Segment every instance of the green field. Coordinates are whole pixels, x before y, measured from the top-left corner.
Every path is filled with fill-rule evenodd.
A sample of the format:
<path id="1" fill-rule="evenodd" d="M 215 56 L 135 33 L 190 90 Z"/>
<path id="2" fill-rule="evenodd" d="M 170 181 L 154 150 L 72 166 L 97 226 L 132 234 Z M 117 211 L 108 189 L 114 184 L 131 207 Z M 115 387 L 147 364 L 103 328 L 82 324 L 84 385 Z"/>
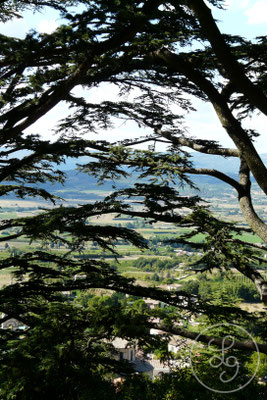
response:
<path id="1" fill-rule="evenodd" d="M 105 259 L 116 267 L 119 273 L 129 277 L 133 277 L 139 281 L 143 280 L 144 276 L 151 276 L 154 272 L 144 271 L 133 267 L 133 261 L 140 257 L 173 257 L 177 255 L 181 249 L 171 249 L 168 243 L 164 244 L 161 238 L 176 238 L 182 235 L 190 232 L 190 228 L 182 228 L 171 224 L 163 223 L 157 223 L 153 225 L 147 224 L 139 218 L 133 218 L 122 215 L 117 219 L 115 214 L 107 214 L 99 218 L 93 217 L 88 220 L 90 224 L 99 225 L 113 224 L 134 229 L 148 240 L 158 239 L 158 242 L 149 249 L 142 251 L 126 243 L 118 245 L 116 249 L 120 255 L 120 263 L 116 263 L 106 251 L 106 253 L 97 246 L 92 246 L 92 243 L 85 244 L 84 254 L 87 254 L 98 259 Z M 10 232 L 6 229 L 0 237 L 2 239 L 0 255 L 0 259 L 8 257 L 15 251 L 25 252 L 45 249 L 60 254 L 68 250 L 62 245 L 59 247 L 58 245 L 52 247 L 48 244 L 44 245 L 39 241 L 29 244 L 27 238 L 21 237 L 8 242 L 5 240 L 8 236 Z M 38 213 L 40 207 L 44 207 L 44 202 L 39 201 L 14 199 L 16 200 L 2 200 L 0 203 L 0 219 L 9 219 L 31 215 Z M 230 204 L 227 195 L 224 201 L 211 195 L 211 209 L 220 210 L 220 215 L 229 220 L 239 220 L 239 214 L 233 215 L 238 208 L 238 204 Z M 103 197 L 111 193 L 107 190 L 87 189 L 89 190 L 77 191 L 77 199 L 67 199 L 68 204 L 74 206 L 85 203 L 86 198 L 78 199 L 80 192 L 84 195 L 88 194 L 88 202 L 91 202 L 94 195 Z M 260 243 L 261 239 L 257 236 L 246 232 L 242 235 L 236 235 L 233 237 L 247 242 L 256 243 Z M 11 276 L 11 271 L 6 272 L 0 272 L 0 286 L 9 284 Z M 195 257 L 194 253 L 187 253 L 181 257 L 180 262 L 186 266 L 189 262 L 195 262 Z M 205 240 L 205 235 L 200 233 L 189 239 L 189 242 L 196 243 L 203 243 Z M 63 195 L 71 191 L 63 188 L 56 193 Z M 185 274 L 172 271 L 172 276 L 176 278 Z M 182 283 L 196 278 L 192 276 L 178 282 Z M 7 242 L 10 249 L 4 248 Z M 79 253 L 72 253 L 77 257 Z M 146 284 L 151 284 L 146 279 Z"/>

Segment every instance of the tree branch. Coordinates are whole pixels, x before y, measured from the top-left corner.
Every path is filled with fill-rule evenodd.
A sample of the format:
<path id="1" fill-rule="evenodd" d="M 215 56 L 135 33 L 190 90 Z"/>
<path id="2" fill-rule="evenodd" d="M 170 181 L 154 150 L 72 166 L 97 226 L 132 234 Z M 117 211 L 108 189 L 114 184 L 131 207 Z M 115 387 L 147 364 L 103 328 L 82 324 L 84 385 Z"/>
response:
<path id="1" fill-rule="evenodd" d="M 150 324 L 155 329 L 156 329 L 187 338 L 191 340 L 198 340 L 199 342 L 208 344 L 212 341 L 212 345 L 222 348 L 223 343 L 227 347 L 239 350 L 243 350 L 251 352 L 257 352 L 257 348 L 258 347 L 259 352 L 267 355 L 267 345 L 265 344 L 257 343 L 257 347 L 255 346 L 254 342 L 250 340 L 243 342 L 235 341 L 234 343 L 223 338 L 214 337 L 206 335 L 201 335 L 197 332 L 192 332 L 183 328 L 175 326 L 171 327 L 167 326 L 163 324 Z"/>
<path id="2" fill-rule="evenodd" d="M 267 182 L 266 178 L 267 174 L 267 170 L 264 164 L 256 150 L 246 131 L 242 128 L 240 122 L 234 117 L 229 108 L 227 103 L 222 95 L 217 90 L 213 84 L 208 80 L 186 60 L 166 49 L 162 49 L 153 53 L 154 62 L 164 63 L 169 69 L 170 73 L 175 72 L 181 73 L 199 87 L 208 97 L 222 125 L 239 150 L 240 154 L 246 161 L 257 182 L 264 192 L 267 194 Z"/>
<path id="3" fill-rule="evenodd" d="M 238 243 L 244 245 L 250 246 L 261 250 L 266 250 L 267 252 L 267 246 L 263 246 L 265 245 L 249 242 L 248 242 L 238 239 L 226 239 L 226 242 Z"/>
<path id="4" fill-rule="evenodd" d="M 267 225 L 259 218 L 254 209 L 251 198 L 251 183 L 249 175 L 250 172 L 247 164 L 245 160 L 241 158 L 240 162 L 239 179 L 241 191 L 240 189 L 239 194 L 239 200 L 240 208 L 244 217 L 246 221 L 255 233 L 267 244 Z"/>
<path id="5" fill-rule="evenodd" d="M 172 142 L 172 143 L 176 145 L 180 145 L 188 147 L 196 151 L 207 154 L 219 155 L 224 156 L 234 157 L 238 157 L 241 155 L 240 154 L 239 150 L 235 149 L 228 148 L 212 147 L 200 143 L 196 140 L 183 137 L 178 137 L 171 134 L 170 132 L 164 131 L 156 127 L 155 132 L 158 134 Z"/>
<path id="6" fill-rule="evenodd" d="M 120 32 L 118 32 L 109 38 L 107 40 L 92 44 L 90 52 L 89 49 L 84 55 L 84 59 L 70 76 L 62 82 L 54 87 L 48 89 L 39 99 L 37 104 L 26 101 L 26 108 L 24 109 L 7 122 L 3 130 L 2 137 L 0 141 L 0 145 L 5 143 L 30 126 L 58 104 L 76 85 L 80 84 L 82 77 L 86 76 L 89 68 L 96 62 L 96 58 L 106 53 L 111 49 L 114 51 L 118 50 L 122 44 L 131 39 L 134 38 L 135 34 L 142 28 L 146 21 L 144 18 L 137 15 L 127 27 L 123 27 Z M 144 14 L 150 14 L 152 10 L 156 10 L 160 2 L 157 0 L 147 0 L 143 5 L 142 10 L 140 9 Z M 95 82 L 93 78 L 91 82 Z"/>
<path id="7" fill-rule="evenodd" d="M 238 62 L 231 52 L 230 48 L 226 43 L 216 23 L 208 6 L 201 0 L 188 0 L 188 5 L 194 13 L 200 24 L 203 31 L 210 43 L 220 63 L 224 68 L 226 77 L 235 84 L 236 89 L 238 88 L 240 92 L 244 94 L 261 112 L 267 115 L 267 98 L 264 94 L 246 75 L 242 65 Z"/>
<path id="8" fill-rule="evenodd" d="M 256 270 L 252 268 L 247 264 L 248 265 L 244 265 L 236 264 L 235 262 L 234 266 L 238 271 L 247 277 L 254 283 L 257 290 L 261 298 L 261 301 L 265 304 L 263 305 L 267 306 L 267 282 L 260 273 Z"/>
<path id="9" fill-rule="evenodd" d="M 230 185 L 234 188 L 239 192 L 241 188 L 240 187 L 239 183 L 235 180 L 227 175 L 219 171 L 214 169 L 202 168 L 181 168 L 181 171 L 187 173 L 192 174 L 203 175 L 207 175 L 212 176 Z"/>

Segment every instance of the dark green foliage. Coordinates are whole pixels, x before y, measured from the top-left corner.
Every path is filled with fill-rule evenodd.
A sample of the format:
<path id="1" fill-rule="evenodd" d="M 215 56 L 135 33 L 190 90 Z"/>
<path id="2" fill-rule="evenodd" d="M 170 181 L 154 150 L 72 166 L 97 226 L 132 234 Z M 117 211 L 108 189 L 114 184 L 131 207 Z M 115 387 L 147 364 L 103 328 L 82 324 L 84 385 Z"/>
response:
<path id="1" fill-rule="evenodd" d="M 179 258 L 178 258 L 174 256 L 170 259 L 168 258 L 160 259 L 156 257 L 148 257 L 150 258 L 141 257 L 136 260 L 134 260 L 133 265 L 135 268 L 144 270 L 145 271 L 158 271 L 158 272 L 170 269 L 177 268 L 179 264 Z"/>
<path id="2" fill-rule="evenodd" d="M 198 279 L 192 280 L 187 282 L 182 285 L 182 290 L 188 293 L 199 295 L 206 300 L 212 300 L 215 296 L 216 292 L 219 296 L 223 291 L 226 296 L 233 299 L 237 302 L 241 301 L 251 303 L 257 302 L 261 301 L 259 295 L 252 282 L 245 280 L 241 281 L 238 277 L 230 277 L 230 278 L 219 276 L 215 276 L 210 279 L 204 278 L 204 276 L 199 276 Z"/>
<path id="3" fill-rule="evenodd" d="M 249 171 L 266 193 L 266 170 L 251 141 L 258 133 L 241 127 L 240 120 L 257 109 L 266 113 L 266 73 L 265 38 L 260 38 L 254 43 L 237 36 L 214 34 L 213 19 L 202 1 L 165 2 L 156 0 L 46 1 L 24 1 L 3 1 L 0 6 L 1 21 L 6 21 L 27 10 L 38 12 L 48 7 L 58 13 L 60 26 L 49 35 L 30 31 L 23 40 L 1 35 L 0 63 L 1 75 L 0 195 L 42 199 L 46 203 L 38 215 L 3 219 L 0 224 L 1 241 L 12 244 L 12 240 L 23 239 L 44 249 L 27 251 L 12 249 L 2 258 L 0 269 L 4 271 L 12 268 L 13 282 L 0 290 L 0 324 L 14 318 L 25 325 L 24 333 L 1 328 L 0 396 L 4 399 L 94 399 L 131 398 L 136 391 L 131 384 L 128 393 L 126 385 L 117 393 L 110 379 L 117 373 L 131 374 L 132 370 L 127 363 L 117 363 L 110 340 L 118 336 L 130 341 L 137 339 L 147 349 L 166 348 L 167 335 L 161 338 L 150 335 L 151 318 L 160 317 L 167 334 L 172 332 L 181 318 L 198 313 L 206 314 L 210 321 L 233 321 L 245 325 L 253 322 L 262 334 L 261 320 L 238 309 L 225 292 L 221 299 L 218 294 L 210 302 L 205 293 L 198 297 L 188 290 L 175 293 L 142 286 L 122 276 L 105 260 L 85 257 L 85 247 L 89 242 L 108 255 L 119 256 L 116 247 L 119 241 L 146 250 L 149 242 L 131 227 L 88 222 L 91 217 L 97 218 L 109 214 L 142 220 L 144 224 L 169 223 L 189 229 L 190 233 L 170 240 L 170 244 L 181 243 L 191 249 L 195 246 L 190 240 L 196 233 L 204 234 L 203 255 L 196 268 L 204 271 L 218 268 L 227 270 L 234 267 L 253 282 L 264 301 L 264 280 L 257 269 L 262 253 L 234 237 L 243 229 L 213 216 L 200 196 L 184 196 L 182 190 L 186 186 L 196 189 L 189 175 L 204 173 L 222 180 L 234 188 L 240 201 L 247 201 L 248 213 L 243 212 L 251 229 L 265 241 L 266 229 L 252 212 Z M 71 206 L 50 193 L 47 184 L 63 184 L 66 179 L 62 166 L 68 156 L 77 160 L 79 170 L 96 178 L 99 184 L 107 179 L 112 181 L 110 193 L 99 201 Z M 235 149 L 223 149 L 216 141 L 200 140 L 188 137 L 184 121 L 187 112 L 193 112 L 192 97 L 212 104 L 227 133 L 236 145 Z M 239 182 L 217 170 L 200 171 L 195 169 L 184 146 L 211 154 L 238 158 L 241 166 Z M 175 382 L 171 376 L 153 383 L 137 378 L 143 398 L 184 398 L 193 379 L 184 370 Z M 28 133 L 27 129 L 37 130 L 33 123 L 40 121 L 59 104 L 67 104 L 69 116 L 60 115 L 61 119 L 55 128 L 55 140 L 46 140 L 37 134 Z M 118 121 L 135 123 L 137 137 L 129 139 L 126 132 L 117 143 L 109 131 Z M 120 97 L 115 101 L 97 100 L 89 94 L 91 89 L 100 89 L 102 84 L 118 88 Z M 91 297 L 92 290 L 129 294 L 130 299 L 109 297 Z M 151 298 L 170 306 L 150 312 L 141 298 Z M 91 135 L 103 129 L 109 130 L 105 140 L 92 139 Z M 73 301 L 72 292 L 79 293 L 79 300 Z M 214 0 L 210 4 L 220 7 L 223 2 Z M 145 136 L 140 135 L 139 128 L 146 128 Z M 158 269 L 166 268 L 158 260 Z M 125 181 L 122 187 L 117 182 L 121 179 Z M 136 148 L 141 143 L 145 149 Z"/>
<path id="4" fill-rule="evenodd" d="M 164 400 L 162 399 L 179 400 L 195 399 L 204 400 L 208 399 L 217 400 L 221 400 L 225 399 L 225 394 L 216 393 L 212 392 L 199 384 L 193 376 L 191 369 L 187 368 L 183 368 L 183 369 L 175 371 L 169 374 L 165 374 L 161 377 L 159 377 L 153 382 L 144 377 L 134 377 L 128 378 L 118 393 L 118 399 L 137 400 Z M 246 397 L 255 396 L 260 399 L 264 399 L 264 386 L 253 384 L 240 391 L 233 393 L 228 393 L 227 397 L 232 400 L 243 400 L 245 395 Z M 210 368 L 202 364 L 202 373 L 206 372 L 207 384 L 212 384 L 214 377 L 210 372 Z"/>
<path id="5" fill-rule="evenodd" d="M 114 360 L 112 364 L 112 348 L 108 349 L 108 344 L 104 345 L 99 342 L 99 336 L 101 336 L 101 327 L 93 333 L 92 322 L 94 316 L 79 307 L 60 303 L 50 303 L 47 307 L 42 306 L 42 315 L 33 317 L 35 326 L 23 339 L 19 338 L 10 343 L 1 357 L 1 369 L 0 373 L 1 387 L 1 398 L 9 399 L 13 398 L 24 399 L 46 399 L 50 397 L 60 399 L 72 399 L 101 398 L 106 399 L 116 394 L 113 385 L 104 379 L 105 372 L 119 371 L 119 365 Z"/>
<path id="6" fill-rule="evenodd" d="M 192 280 L 185 282 L 182 287 L 184 291 L 185 291 L 192 294 L 198 295 L 199 293 L 199 288 L 200 284 L 199 284 L 198 280 Z"/>
<path id="7" fill-rule="evenodd" d="M 29 322 L 32 327 L 23 332 L 23 337 L 14 334 L 14 339 L 9 341 L 5 351 L 2 343 L 0 379 L 1 383 L 1 397 L 8 399 L 14 398 L 25 399 L 45 399 L 49 396 L 61 399 L 84 399 L 88 398 L 104 399 L 115 395 L 115 389 L 110 380 L 123 372 L 133 373 L 131 366 L 124 362 L 115 361 L 116 351 L 110 341 L 116 337 L 125 337 L 130 341 L 139 339 L 142 345 L 150 349 L 157 348 L 164 338 L 157 337 L 153 338 L 149 333 L 148 325 L 149 311 L 142 300 L 133 301 L 113 295 L 102 297 L 91 296 L 86 304 L 82 308 L 77 300 L 75 304 L 58 302 L 42 303 L 36 304 L 36 313 L 32 314 Z"/>

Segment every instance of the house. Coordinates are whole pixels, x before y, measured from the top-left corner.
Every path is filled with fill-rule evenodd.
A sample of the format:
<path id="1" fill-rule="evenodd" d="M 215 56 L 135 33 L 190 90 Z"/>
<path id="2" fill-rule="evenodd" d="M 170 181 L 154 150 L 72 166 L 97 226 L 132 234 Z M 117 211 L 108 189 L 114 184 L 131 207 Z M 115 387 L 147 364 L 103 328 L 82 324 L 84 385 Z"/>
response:
<path id="1" fill-rule="evenodd" d="M 155 300 L 148 298 L 147 298 L 143 300 L 145 301 L 145 302 L 150 309 L 155 309 L 156 307 L 160 307 L 160 306 L 162 302 L 158 301 L 159 300 Z"/>
<path id="2" fill-rule="evenodd" d="M 136 346 L 133 344 L 128 344 L 130 343 L 126 340 L 118 337 L 112 341 L 112 345 L 114 346 L 117 351 L 118 355 L 114 357 L 116 358 L 114 359 L 121 360 L 126 360 L 131 362 L 135 361 L 136 353 Z"/>
<path id="3" fill-rule="evenodd" d="M 171 369 L 171 368 L 168 363 L 165 363 L 157 359 L 148 360 L 140 359 L 137 356 L 135 363 L 135 368 L 136 372 L 140 373 L 144 373 L 150 377 L 152 379 L 165 373 L 169 373 Z"/>
<path id="4" fill-rule="evenodd" d="M 149 360 L 144 358 L 141 351 L 137 349 L 136 345 L 128 342 L 127 340 L 120 338 L 116 338 L 111 342 L 117 351 L 117 356 L 115 356 L 117 360 L 125 360 L 131 363 L 135 372 L 139 373 L 143 373 L 147 375 L 152 379 L 153 379 L 157 376 L 161 375 L 162 373 L 166 373 L 170 372 L 170 367 L 168 364 L 156 359 Z M 124 378 L 118 377 L 114 381 L 115 384 L 119 382 Z"/>

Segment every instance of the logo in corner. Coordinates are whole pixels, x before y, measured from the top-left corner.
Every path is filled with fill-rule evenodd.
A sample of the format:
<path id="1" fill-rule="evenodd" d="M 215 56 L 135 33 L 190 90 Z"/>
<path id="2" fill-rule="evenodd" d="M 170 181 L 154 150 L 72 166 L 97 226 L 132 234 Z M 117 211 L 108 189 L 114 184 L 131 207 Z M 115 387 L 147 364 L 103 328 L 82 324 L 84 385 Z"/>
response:
<path id="1" fill-rule="evenodd" d="M 254 378 L 259 367 L 260 359 L 259 350 L 257 344 L 251 334 L 241 327 L 234 324 L 220 323 L 205 328 L 196 338 L 191 348 L 190 355 L 190 361 L 193 374 L 199 383 L 206 388 L 211 391 L 219 393 L 232 393 L 244 389 Z M 245 340 L 252 341 L 257 353 L 257 361 L 253 375 L 249 376 L 244 373 L 241 357 L 237 352 L 235 348 L 236 343 Z M 210 338 L 208 344 L 203 344 L 200 339 L 205 336 Z M 222 337 L 222 332 L 227 331 L 228 333 L 220 341 L 220 345 L 217 344 L 218 337 Z M 214 347 L 215 343 L 218 346 Z"/>

